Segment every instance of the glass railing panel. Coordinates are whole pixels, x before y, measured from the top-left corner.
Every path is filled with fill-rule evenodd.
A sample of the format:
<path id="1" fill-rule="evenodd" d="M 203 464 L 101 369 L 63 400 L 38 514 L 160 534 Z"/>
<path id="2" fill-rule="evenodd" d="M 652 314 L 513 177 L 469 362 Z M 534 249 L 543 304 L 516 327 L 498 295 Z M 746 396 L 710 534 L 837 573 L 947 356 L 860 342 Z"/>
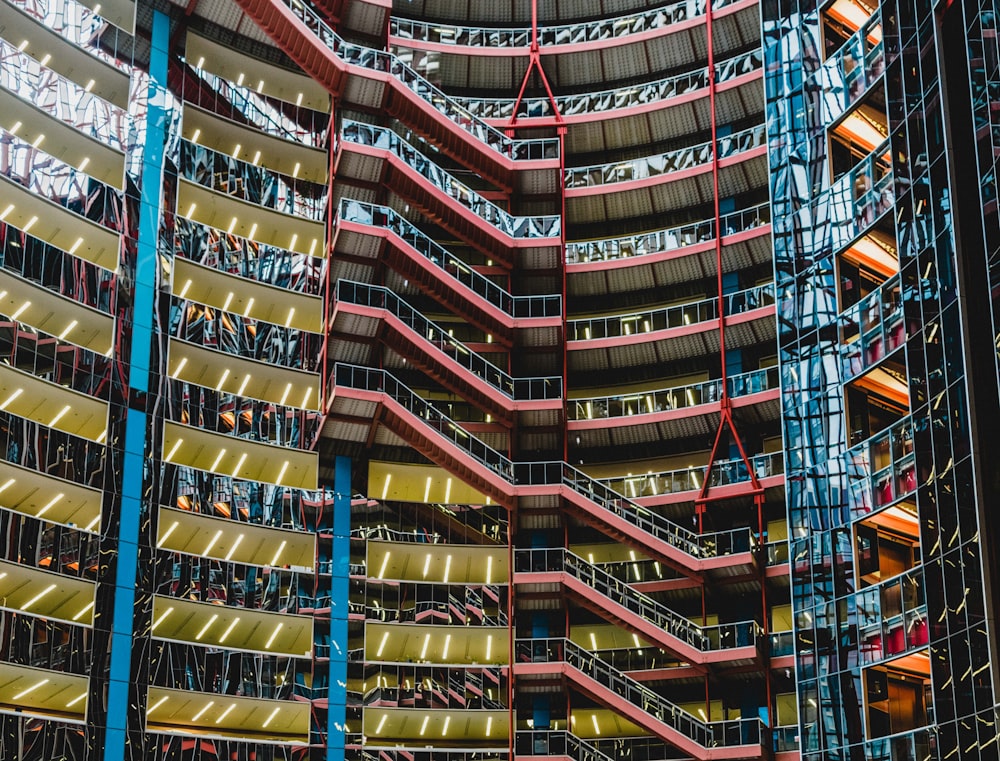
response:
<path id="1" fill-rule="evenodd" d="M 201 224 L 178 215 L 175 220 L 174 250 L 176 254 L 215 270 L 306 295 L 321 295 L 326 261 L 246 239 Z"/>
<path id="2" fill-rule="evenodd" d="M 609 756 L 590 743 L 568 732 L 562 731 L 538 730 L 518 731 L 515 738 L 515 754 L 521 756 L 567 756 L 575 761 L 613 761 L 621 756 Z"/>
<path id="3" fill-rule="evenodd" d="M 660 176 L 711 163 L 713 156 L 711 141 L 661 154 L 628 161 L 621 161 L 582 167 L 572 167 L 565 170 L 564 179 L 568 188 L 597 186 L 639 180 Z M 766 130 L 763 124 L 717 139 L 719 160 L 765 145 L 767 140 Z"/>
<path id="4" fill-rule="evenodd" d="M 108 314 L 112 313 L 116 295 L 116 274 L 72 255 L 20 231 L 8 224 L 0 227 L 0 268 L 12 273 L 70 299 Z"/>
<path id="5" fill-rule="evenodd" d="M 130 122 L 127 113 L 88 91 L 83 86 L 61 77 L 51 70 L 46 68 L 5 40 L 0 40 L 0 85 L 59 121 L 66 123 L 82 133 L 116 150 L 123 151 Z"/>
<path id="6" fill-rule="evenodd" d="M 341 301 L 387 310 L 415 332 L 461 365 L 471 373 L 480 378 L 512 400 L 561 399 L 562 377 L 514 378 L 497 366 L 487 360 L 450 335 L 449 330 L 432 322 L 390 290 L 384 287 L 342 280 L 336 282 L 336 298 Z"/>
<path id="7" fill-rule="evenodd" d="M 623 259 L 661 253 L 679 249 L 696 243 L 715 240 L 715 226 L 714 219 L 686 224 L 672 228 L 624 237 L 601 240 L 570 242 L 566 245 L 567 263 L 572 264 L 586 262 Z M 770 220 L 770 204 L 762 204 L 758 206 L 724 215 L 721 219 L 724 236 L 745 232 L 768 224 Z"/>
<path id="8" fill-rule="evenodd" d="M 5 131 L 0 131 L 0 174 L 33 193 L 115 232 L 122 232 L 122 201 L 116 190 L 81 171 L 65 164 Z M 27 224 L 24 232 L 30 232 Z"/>
<path id="9" fill-rule="evenodd" d="M 250 318 L 239 314 L 201 305 L 176 297 L 170 316 L 171 335 L 199 346 L 274 365 L 311 372 L 319 372 L 324 336 Z"/>
<path id="10" fill-rule="evenodd" d="M 609 338 L 644 334 L 706 322 L 718 318 L 718 298 L 709 298 L 693 302 L 651 310 L 607 317 L 581 318 L 567 321 L 567 340 L 573 341 Z M 773 283 L 768 283 L 725 295 L 723 300 L 725 314 L 732 315 L 771 305 L 775 302 Z"/>
<path id="11" fill-rule="evenodd" d="M 704 467 L 691 467 L 659 472 L 601 479 L 608 487 L 631 498 L 647 497 L 700 490 L 704 481 Z M 750 474 L 742 458 L 715 462 L 709 474 L 709 486 L 718 486 L 737 483 L 744 483 L 750 480 Z M 758 478 L 780 475 L 784 472 L 782 452 L 755 455 L 749 459 Z"/>
<path id="12" fill-rule="evenodd" d="M 109 401 L 111 391 L 109 382 L 112 362 L 108 357 L 70 343 L 4 316 L 0 316 L 0 323 L 11 330 L 8 336 L 0 338 L 0 363 L 22 371 L 32 376 L 103 401 Z"/>
<path id="13" fill-rule="evenodd" d="M 860 590 L 857 595 L 859 616 L 860 661 L 864 665 L 878 663 L 929 645 L 929 625 L 926 600 L 926 584 L 923 567 L 916 567 L 883 582 Z"/>
<path id="14" fill-rule="evenodd" d="M 902 286 L 900 276 L 894 275 L 841 314 L 839 318 L 842 339 L 840 343 L 842 368 L 846 380 L 850 380 L 876 365 L 883 359 L 902 345 L 906 337 L 902 299 Z"/>
<path id="15" fill-rule="evenodd" d="M 820 195 L 815 204 L 828 210 L 827 214 L 831 244 L 834 250 L 842 249 L 853 241 L 869 226 L 892 206 L 895 200 L 895 193 L 892 169 L 889 158 L 890 145 L 887 141 L 875 149 L 850 171 L 842 176 Z"/>
<path id="16" fill-rule="evenodd" d="M 615 418 L 689 408 L 718 401 L 721 397 L 722 380 L 712 380 L 664 389 L 619 395 L 574 399 L 567 408 L 570 420 L 585 420 Z M 729 397 L 736 398 L 778 388 L 779 374 L 777 366 L 739 374 L 728 378 Z"/>
<path id="17" fill-rule="evenodd" d="M 187 61 L 197 76 L 203 80 L 206 90 L 217 95 L 210 108 L 211 112 L 238 123 L 244 124 L 269 135 L 323 150 L 327 144 L 330 115 L 290 104 L 277 105 L 266 97 L 245 86 L 241 86 L 198 68 L 197 62 Z M 206 107 L 204 95 L 199 93 L 199 98 L 188 98 Z M 288 113 L 295 114 L 293 119 Z"/>
<path id="18" fill-rule="evenodd" d="M 271 170 L 182 139 L 180 155 L 180 168 L 181 176 L 219 193 L 272 210 L 315 221 L 324 221 L 326 209 L 326 187 L 308 181 L 295 179 Z"/>
<path id="19" fill-rule="evenodd" d="M 347 42 L 334 31 L 309 5 L 298 0 L 282 0 L 319 40 L 344 62 L 368 71 L 387 72 L 450 121 L 457 125 L 495 152 L 516 160 L 557 159 L 559 154 L 559 139 L 516 140 L 508 137 L 501 131 L 490 126 L 464 108 L 400 60 L 396 55 Z"/>
<path id="20" fill-rule="evenodd" d="M 105 445 L 37 424 L 0 410 L 0 450 L 5 461 L 36 471 L 99 489 L 104 486 L 105 470 L 104 464 Z M 93 526 L 84 526 L 85 531 L 93 530 Z"/>
<path id="21" fill-rule="evenodd" d="M 832 55 L 826 59 L 815 75 L 823 92 L 824 123 L 833 123 L 880 78 L 885 68 L 885 47 L 882 37 L 882 26 L 881 11 L 877 9 L 870 19 L 860 28 Z"/>
<path id="22" fill-rule="evenodd" d="M 560 236 L 561 219 L 559 215 L 531 217 L 516 217 L 486 199 L 477 192 L 419 152 L 398 134 L 387 128 L 344 119 L 341 134 L 341 140 L 391 151 L 436 187 L 505 234 L 515 238 L 551 238 Z"/>
<path id="23" fill-rule="evenodd" d="M 117 59 L 109 54 L 108 50 L 130 50 L 130 36 L 107 22 L 92 10 L 71 0 L 9 0 L 10 3 L 67 41 L 96 58 L 127 74 L 131 74 L 131 62 Z"/>
<path id="24" fill-rule="evenodd" d="M 913 440 L 913 420 L 909 414 L 888 428 L 873 435 L 851 448 L 844 456 L 849 483 L 849 497 L 852 516 L 856 518 L 865 517 L 873 511 L 897 501 L 916 490 L 917 479 Z"/>
<path id="25" fill-rule="evenodd" d="M 643 82 L 595 92 L 556 96 L 555 102 L 562 117 L 604 112 L 665 101 L 708 86 L 707 69 L 700 69 L 675 75 L 651 82 Z M 716 81 L 721 84 L 743 75 L 760 70 L 762 65 L 762 53 L 758 48 L 716 64 Z M 483 119 L 509 119 L 514 115 L 515 99 L 455 98 L 469 111 Z M 554 115 L 549 97 L 522 98 L 517 114 L 517 118 L 534 118 Z"/>
<path id="26" fill-rule="evenodd" d="M 444 273 L 458 281 L 488 302 L 515 318 L 554 317 L 561 315 L 561 297 L 557 295 L 519 296 L 512 295 L 488 278 L 480 274 L 465 262 L 455 256 L 395 211 L 390 208 L 344 198 L 341 202 L 338 219 L 390 230 L 401 238 L 413 249 L 439 268 Z"/>

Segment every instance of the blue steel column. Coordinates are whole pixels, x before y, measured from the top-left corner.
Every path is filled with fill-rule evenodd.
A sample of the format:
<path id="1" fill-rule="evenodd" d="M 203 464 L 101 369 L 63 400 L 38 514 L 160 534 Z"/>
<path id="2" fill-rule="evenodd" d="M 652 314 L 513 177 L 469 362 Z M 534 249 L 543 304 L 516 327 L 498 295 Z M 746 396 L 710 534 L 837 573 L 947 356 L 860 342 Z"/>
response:
<path id="1" fill-rule="evenodd" d="M 161 213 L 162 179 L 167 118 L 166 94 L 169 35 L 169 17 L 154 11 L 152 26 L 148 97 L 138 220 L 138 232 L 132 282 L 132 302 L 131 325 L 121 326 L 117 349 L 127 356 L 127 407 L 119 412 L 125 415 L 123 453 L 120 462 L 121 487 L 109 655 L 110 669 L 107 687 L 107 719 L 103 750 L 103 761 L 118 761 L 146 756 L 141 740 L 145 717 L 146 679 L 140 679 L 133 667 L 148 658 L 147 647 L 133 647 L 137 620 L 144 630 L 148 625 L 149 593 L 143 591 L 144 601 L 138 598 L 136 585 L 140 548 L 140 524 L 148 510 L 143 509 L 144 485 L 152 475 L 144 469 L 153 443 L 147 435 L 150 428 L 146 404 L 149 388 L 157 287 L 157 244 Z"/>
<path id="2" fill-rule="evenodd" d="M 327 740 L 327 761 L 343 761 L 345 754 L 346 692 L 347 678 L 350 542 L 351 522 L 351 481 L 352 461 L 349 457 L 337 456 L 335 463 L 333 519 L 330 632 L 330 651 L 328 697 Z"/>

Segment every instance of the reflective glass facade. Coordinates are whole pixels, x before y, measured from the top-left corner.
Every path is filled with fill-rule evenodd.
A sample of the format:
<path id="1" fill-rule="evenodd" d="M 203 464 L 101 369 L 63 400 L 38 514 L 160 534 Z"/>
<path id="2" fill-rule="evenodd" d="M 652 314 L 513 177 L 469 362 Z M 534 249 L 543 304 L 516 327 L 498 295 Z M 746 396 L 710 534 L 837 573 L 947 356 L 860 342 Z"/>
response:
<path id="1" fill-rule="evenodd" d="M 998 69 L 992 11 L 977 6 L 881 5 L 845 0 L 798 6 L 743 0 L 534 0 L 500 5 L 450 0 L 0 0 L 0 533 L 0 760 L 509 761 L 520 757 L 607 761 L 981 758 L 996 754 L 994 584 L 996 477 L 985 441 L 1000 411 L 993 297 L 998 291 L 992 80 Z"/>

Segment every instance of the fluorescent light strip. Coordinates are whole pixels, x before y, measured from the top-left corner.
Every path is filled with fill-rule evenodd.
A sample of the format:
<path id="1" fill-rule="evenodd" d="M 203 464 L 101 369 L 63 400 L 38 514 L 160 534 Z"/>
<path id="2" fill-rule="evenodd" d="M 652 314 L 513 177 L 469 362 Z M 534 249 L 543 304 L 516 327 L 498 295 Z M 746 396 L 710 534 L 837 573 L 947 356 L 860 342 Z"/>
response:
<path id="1" fill-rule="evenodd" d="M 225 630 L 224 632 L 218 640 L 220 644 L 226 640 L 233 630 L 238 624 L 241 618 L 236 617 Z"/>
<path id="2" fill-rule="evenodd" d="M 50 584 L 47 588 L 33 597 L 21 607 L 22 610 L 26 610 L 40 600 L 46 595 L 58 587 L 56 584 Z"/>
<path id="3" fill-rule="evenodd" d="M 262 724 L 262 728 L 267 728 L 280 711 L 280 707 L 276 707 L 269 716 Z"/>
<path id="4" fill-rule="evenodd" d="M 162 613 L 158 619 L 152 624 L 151 631 L 155 631 L 172 612 L 173 612 L 174 608 L 170 607 Z"/>
<path id="5" fill-rule="evenodd" d="M 65 405 L 51 420 L 47 427 L 53 427 L 64 417 L 66 413 L 70 411 L 72 405 Z"/>
<path id="6" fill-rule="evenodd" d="M 236 708 L 236 704 L 232 702 L 215 721 L 216 724 L 220 724 L 227 717 L 230 712 Z"/>
<path id="7" fill-rule="evenodd" d="M 380 734 L 388 718 L 388 714 L 383 714 L 375 730 L 375 735 Z"/>
<path id="8" fill-rule="evenodd" d="M 86 698 L 89 692 L 84 692 L 66 704 L 67 709 L 72 707 Z"/>
<path id="9" fill-rule="evenodd" d="M 202 554 L 203 555 L 207 556 L 220 537 L 222 536 L 223 532 L 221 529 L 218 529 L 211 540 L 205 548 Z"/>
<path id="10" fill-rule="evenodd" d="M 64 497 L 64 493 L 59 493 L 44 506 L 38 512 L 35 517 L 39 518 L 60 501 Z"/>
<path id="11" fill-rule="evenodd" d="M 381 657 L 387 643 L 390 634 L 387 630 L 383 635 L 379 646 L 376 653 L 376 657 Z"/>
<path id="12" fill-rule="evenodd" d="M 422 736 L 425 734 L 426 729 L 429 722 L 429 715 L 425 715 L 425 716 L 422 722 L 419 734 Z"/>
<path id="13" fill-rule="evenodd" d="M 169 537 L 178 526 L 179 522 L 175 520 L 157 543 L 157 548 L 160 548 L 166 542 Z"/>
<path id="14" fill-rule="evenodd" d="M 242 532 L 237 538 L 233 545 L 227 553 L 224 558 L 226 561 L 230 561 L 236 550 L 244 538 L 245 535 Z"/>
<path id="15" fill-rule="evenodd" d="M 391 552 L 387 551 L 382 562 L 378 575 L 377 579 L 384 579 L 388 564 L 391 556 Z"/>
<path id="16" fill-rule="evenodd" d="M 82 609 L 75 615 L 72 618 L 73 621 L 77 621 L 81 619 L 84 615 L 94 607 L 94 601 L 91 601 Z"/>
<path id="17" fill-rule="evenodd" d="M 282 629 L 283 625 L 279 623 L 274 630 L 267 641 L 265 645 L 265 649 L 270 649 L 275 639 Z"/>
<path id="18" fill-rule="evenodd" d="M 13 700 L 17 701 L 21 699 L 35 690 L 47 684 L 50 680 L 47 678 L 39 681 L 34 684 L 30 687 L 13 696 Z"/>
<path id="19" fill-rule="evenodd" d="M 218 620 L 219 614 L 213 614 L 209 620 L 201 629 L 196 635 L 195 638 L 196 641 L 200 641 L 214 623 Z"/>
<path id="20" fill-rule="evenodd" d="M 147 709 L 147 716 L 155 710 L 164 704 L 169 698 L 170 696 L 164 695 L 155 703 Z"/>
<path id="21" fill-rule="evenodd" d="M 283 540 L 280 544 L 278 549 L 272 559 L 269 565 L 272 566 L 276 566 L 281 555 L 285 548 L 287 544 L 287 540 Z"/>
<path id="22" fill-rule="evenodd" d="M 214 701 L 210 701 L 198 711 L 192 719 L 193 723 L 199 721 L 204 714 L 214 705 Z"/>

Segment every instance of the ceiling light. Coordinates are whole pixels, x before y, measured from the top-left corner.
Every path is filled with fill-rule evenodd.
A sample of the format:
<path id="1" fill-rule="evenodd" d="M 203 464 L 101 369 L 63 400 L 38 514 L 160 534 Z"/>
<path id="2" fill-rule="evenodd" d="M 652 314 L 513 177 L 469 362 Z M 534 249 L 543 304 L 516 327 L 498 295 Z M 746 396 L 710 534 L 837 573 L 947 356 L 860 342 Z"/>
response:
<path id="1" fill-rule="evenodd" d="M 262 728 L 267 728 L 272 721 L 277 715 L 280 711 L 280 707 L 276 707 L 269 716 L 262 724 Z M 386 717 L 384 715 L 383 719 Z"/>
<path id="2" fill-rule="evenodd" d="M 236 708 L 236 704 L 232 702 L 225 710 L 215 721 L 216 724 L 220 724 L 232 710 Z"/>
<path id="3" fill-rule="evenodd" d="M 13 696 L 13 700 L 15 701 L 19 700 L 35 690 L 43 686 L 49 682 L 48 677 L 34 684 L 30 687 Z"/>
<path id="4" fill-rule="evenodd" d="M 204 706 L 196 713 L 192 719 L 193 723 L 199 721 L 202 716 L 214 705 L 214 701 L 210 701 Z"/>
<path id="5" fill-rule="evenodd" d="M 422 722 L 419 734 L 422 736 L 424 735 L 429 721 L 429 715 L 425 715 Z"/>
<path id="6" fill-rule="evenodd" d="M 68 708 L 72 707 L 86 698 L 89 693 L 88 692 L 84 692 L 66 704 L 67 709 Z"/>
<path id="7" fill-rule="evenodd" d="M 220 614 L 213 614 L 208 621 L 195 636 L 195 641 L 200 641 L 202 637 L 206 634 L 209 629 L 215 622 L 218 618 Z"/>
<path id="8" fill-rule="evenodd" d="M 273 643 L 277 636 L 280 632 L 284 624 L 279 623 L 274 630 L 267 641 L 265 645 L 265 649 L 270 649 Z"/>
<path id="9" fill-rule="evenodd" d="M 183 440 L 182 438 L 178 438 L 166 456 L 165 459 L 166 462 L 170 462 L 172 458 L 182 444 Z"/>
<path id="10" fill-rule="evenodd" d="M 446 558 L 446 562 L 443 579 L 444 583 L 447 583 L 449 578 L 451 562 L 452 562 L 452 555 L 448 554 Z"/>
<path id="11" fill-rule="evenodd" d="M 203 553 L 204 556 L 208 556 L 210 553 L 212 548 L 221 536 L 223 532 L 221 529 L 218 529 L 212 539 L 206 547 Z"/>
<path id="12" fill-rule="evenodd" d="M 423 571 L 423 578 L 426 578 L 429 572 L 430 565 L 431 563 L 432 557 L 431 553 L 427 553 L 424 564 Z"/>
<path id="13" fill-rule="evenodd" d="M 451 717 L 450 715 L 445 717 L 444 726 L 443 726 L 441 735 L 442 737 L 446 736 L 450 722 Z"/>
<path id="14" fill-rule="evenodd" d="M 81 619 L 87 612 L 93 608 L 95 604 L 94 601 L 91 601 L 75 615 L 72 618 L 73 621 L 77 621 Z"/>
<path id="15" fill-rule="evenodd" d="M 26 611 L 33 605 L 40 600 L 46 595 L 58 587 L 56 584 L 51 584 L 45 589 L 36 595 L 20 607 L 21 609 Z"/>
<path id="16" fill-rule="evenodd" d="M 217 456 L 212 465 L 208 470 L 215 473 L 226 452 L 226 448 L 221 448 Z"/>
<path id="17" fill-rule="evenodd" d="M 287 385 L 285 390 L 281 398 L 279 405 L 281 406 L 285 406 L 289 395 L 292 389 L 292 384 L 290 381 Z"/>
<path id="18" fill-rule="evenodd" d="M 238 391 L 237 396 L 243 396 L 245 390 L 251 378 L 251 374 L 247 374 L 241 384 Z"/>
<path id="19" fill-rule="evenodd" d="M 73 329 L 78 325 L 78 321 L 74 319 L 69 324 L 58 336 L 59 340 L 64 340 Z"/>
<path id="20" fill-rule="evenodd" d="M 16 478 L 9 478 L 0 488 L 0 494 L 16 482 Z"/>
<path id="21" fill-rule="evenodd" d="M 281 555 L 285 548 L 287 544 L 287 540 L 283 540 L 280 544 L 278 548 L 269 565 L 272 566 L 276 566 Z"/>
<path id="22" fill-rule="evenodd" d="M 80 164 L 78 168 L 79 171 L 84 171 L 90 162 L 90 157 L 84 157 Z"/>
<path id="23" fill-rule="evenodd" d="M 36 518 L 40 518 L 44 514 L 56 504 L 64 497 L 64 493 L 60 493 L 53 498 L 44 506 L 43 506 L 35 516 Z"/>
<path id="24" fill-rule="evenodd" d="M 29 308 L 32 302 L 30 301 L 25 301 L 11 316 L 11 321 L 17 321 L 22 314 Z M 37 217 L 33 217 L 33 219 L 37 219 Z M 27 226 L 24 230 L 27 231 Z"/>
<path id="25" fill-rule="evenodd" d="M 228 377 L 230 373 L 230 368 L 225 368 L 223 373 L 215 389 L 217 392 L 220 391 L 223 385 Z"/>
<path id="26" fill-rule="evenodd" d="M 173 607 L 168 607 L 160 616 L 156 621 L 154 621 L 151 627 L 151 631 L 155 631 L 160 624 L 172 613 L 174 609 Z"/>
<path id="27" fill-rule="evenodd" d="M 182 357 L 180 361 L 175 369 L 173 373 L 173 377 L 177 378 L 187 363 L 188 359 L 187 357 Z"/>
<path id="28" fill-rule="evenodd" d="M 155 710 L 164 704 L 169 699 L 169 695 L 164 695 L 155 703 L 147 709 L 147 716 Z"/>
<path id="29" fill-rule="evenodd" d="M 381 657 L 390 635 L 390 632 L 386 631 L 383 635 L 376 653 L 376 657 Z"/>
<path id="30" fill-rule="evenodd" d="M 425 636 L 420 655 L 420 660 L 425 660 L 431 637 L 431 633 L 427 633 Z"/>
<path id="31" fill-rule="evenodd" d="M 71 409 L 71 405 L 65 405 L 52 419 L 48 425 L 48 427 L 54 427 L 65 414 Z"/>
<path id="32" fill-rule="evenodd" d="M 225 630 L 221 637 L 219 638 L 218 643 L 222 644 L 240 621 L 240 617 L 236 617 L 229 625 Z"/>
<path id="33" fill-rule="evenodd" d="M 493 634 L 487 636 L 487 641 L 485 655 L 485 659 L 487 663 L 491 660 L 492 649 L 493 643 Z"/>
<path id="34" fill-rule="evenodd" d="M 248 455 L 245 451 L 241 455 L 237 463 L 232 472 L 232 477 L 237 478 Z"/>
<path id="35" fill-rule="evenodd" d="M 448 653 L 450 646 L 451 638 L 452 634 L 447 634 L 445 640 L 442 652 L 442 660 L 447 660 Z"/>
<path id="36" fill-rule="evenodd" d="M 280 486 L 282 481 L 289 466 L 289 461 L 285 460 L 275 482 L 276 484 Z"/>
<path id="37" fill-rule="evenodd" d="M 294 307 L 290 308 L 288 316 L 286 320 L 285 327 L 289 328 L 292 321 L 295 313 Z M 294 241 L 293 244 L 294 247 Z"/>
<path id="38" fill-rule="evenodd" d="M 384 579 L 385 573 L 391 556 L 391 552 L 387 551 L 382 562 L 377 578 L 380 579 Z"/>
<path id="39" fill-rule="evenodd" d="M 2 403 L 0 403 L 0 411 L 5 410 L 7 406 L 15 400 L 23 393 L 23 389 L 18 388 L 8 396 L 8 398 Z"/>

